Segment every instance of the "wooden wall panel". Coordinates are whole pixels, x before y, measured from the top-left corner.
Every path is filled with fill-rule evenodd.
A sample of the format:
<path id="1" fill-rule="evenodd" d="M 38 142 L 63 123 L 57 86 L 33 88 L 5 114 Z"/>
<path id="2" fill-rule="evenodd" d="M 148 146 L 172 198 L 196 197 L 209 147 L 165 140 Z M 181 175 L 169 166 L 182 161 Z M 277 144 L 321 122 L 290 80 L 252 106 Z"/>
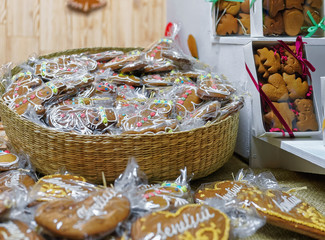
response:
<path id="1" fill-rule="evenodd" d="M 27 59 L 32 53 L 43 54 L 74 48 L 107 46 L 116 47 L 144 47 L 163 36 L 166 23 L 166 16 L 165 0 L 107 0 L 107 5 L 103 8 L 99 9 L 88 14 L 81 13 L 68 8 L 66 5 L 66 0 L 0 0 L 0 65 L 10 61 L 17 63 Z"/>

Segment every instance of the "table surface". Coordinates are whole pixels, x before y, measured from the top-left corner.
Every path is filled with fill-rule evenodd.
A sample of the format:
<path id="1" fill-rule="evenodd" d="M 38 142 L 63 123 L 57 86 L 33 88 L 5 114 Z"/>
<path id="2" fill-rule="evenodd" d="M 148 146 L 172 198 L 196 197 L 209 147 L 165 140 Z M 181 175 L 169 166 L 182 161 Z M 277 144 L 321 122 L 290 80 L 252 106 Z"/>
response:
<path id="1" fill-rule="evenodd" d="M 304 200 L 321 212 L 325 216 L 325 175 L 321 175 L 305 173 L 301 173 L 280 169 L 252 169 L 257 174 L 266 171 L 270 171 L 275 177 L 280 185 L 284 187 L 296 188 L 307 187 L 307 189 L 298 191 L 293 194 Z M 241 168 L 247 169 L 249 168 L 248 164 L 237 156 L 235 154 L 223 167 L 207 177 L 196 180 L 191 183 L 192 188 L 195 189 L 199 187 L 203 183 L 205 183 L 223 180 L 233 180 L 232 173 L 235 175 Z M 256 232 L 253 236 L 244 239 L 247 240 L 254 240 L 275 239 L 279 240 L 284 239 L 288 240 L 293 239 L 297 240 L 304 239 L 313 239 L 302 235 L 267 224 Z"/>

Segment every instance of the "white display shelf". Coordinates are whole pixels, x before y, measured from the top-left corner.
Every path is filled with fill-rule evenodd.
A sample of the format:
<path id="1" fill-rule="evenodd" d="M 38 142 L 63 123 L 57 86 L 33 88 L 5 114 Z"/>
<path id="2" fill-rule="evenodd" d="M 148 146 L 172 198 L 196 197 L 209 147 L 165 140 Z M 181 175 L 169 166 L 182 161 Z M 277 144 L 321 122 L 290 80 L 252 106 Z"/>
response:
<path id="1" fill-rule="evenodd" d="M 280 39 L 286 42 L 294 42 L 296 41 L 296 37 L 260 37 L 240 36 L 225 36 L 227 37 L 221 36 L 212 36 L 211 39 L 211 43 L 214 44 L 236 44 L 243 45 L 247 44 L 252 41 L 276 41 Z M 313 45 L 316 46 L 324 46 L 325 44 L 325 39 L 324 37 L 316 38 L 307 38 L 303 37 L 303 41 L 307 44 Z"/>
<path id="2" fill-rule="evenodd" d="M 252 149 L 250 160 L 250 165 L 253 167 L 268 167 L 272 168 L 277 167 L 285 168 L 290 170 L 320 174 L 325 174 L 325 149 L 323 141 L 317 137 L 303 138 L 296 138 L 292 139 L 286 138 L 258 137 L 260 138 L 252 137 Z"/>

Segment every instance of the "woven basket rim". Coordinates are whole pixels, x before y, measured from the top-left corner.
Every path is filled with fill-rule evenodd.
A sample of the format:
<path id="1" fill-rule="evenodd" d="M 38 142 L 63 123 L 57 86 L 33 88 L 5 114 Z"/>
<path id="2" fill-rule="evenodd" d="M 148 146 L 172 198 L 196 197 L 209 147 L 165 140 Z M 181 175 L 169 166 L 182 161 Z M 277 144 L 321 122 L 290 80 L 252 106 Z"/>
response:
<path id="1" fill-rule="evenodd" d="M 0 99 L 0 104 L 2 105 L 1 107 L 5 106 L 7 108 L 15 115 L 15 118 L 19 118 L 23 121 L 27 121 L 38 126 L 39 127 L 43 129 L 45 129 L 54 133 L 66 134 L 68 137 L 68 135 L 73 136 L 85 136 L 93 138 L 102 137 L 124 138 L 136 138 L 155 135 L 155 134 L 118 134 L 120 135 L 114 134 L 81 134 L 69 132 L 60 131 L 55 128 L 47 127 L 41 125 L 34 122 L 29 119 L 25 118 L 18 114 L 7 106 L 8 105 L 4 103 L 2 99 Z M 156 134 L 162 136 L 169 135 L 181 134 L 183 133 L 194 132 L 199 129 L 206 128 L 215 125 L 217 125 L 224 121 L 227 121 L 227 119 L 233 116 L 238 111 L 233 111 L 230 115 L 223 119 L 219 121 L 214 122 L 207 126 L 206 125 L 188 130 L 173 132 L 163 132 Z M 4 128 L 6 128 L 5 125 Z"/>

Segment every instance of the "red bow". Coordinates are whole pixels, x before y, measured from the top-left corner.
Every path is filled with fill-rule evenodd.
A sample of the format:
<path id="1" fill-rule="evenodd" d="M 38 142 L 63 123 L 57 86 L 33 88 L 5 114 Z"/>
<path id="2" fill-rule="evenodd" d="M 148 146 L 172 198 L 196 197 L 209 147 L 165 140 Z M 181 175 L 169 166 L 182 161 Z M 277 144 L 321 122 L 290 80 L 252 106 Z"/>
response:
<path id="1" fill-rule="evenodd" d="M 304 43 L 301 36 L 297 36 L 295 44 L 296 48 L 296 54 L 290 49 L 288 45 L 281 40 L 278 40 L 279 43 L 291 54 L 299 61 L 302 67 L 302 75 L 304 76 L 308 75 L 308 76 L 311 80 L 311 75 L 309 71 L 309 68 L 313 73 L 315 70 L 315 68 L 307 59 L 303 58 L 303 47 Z"/>

